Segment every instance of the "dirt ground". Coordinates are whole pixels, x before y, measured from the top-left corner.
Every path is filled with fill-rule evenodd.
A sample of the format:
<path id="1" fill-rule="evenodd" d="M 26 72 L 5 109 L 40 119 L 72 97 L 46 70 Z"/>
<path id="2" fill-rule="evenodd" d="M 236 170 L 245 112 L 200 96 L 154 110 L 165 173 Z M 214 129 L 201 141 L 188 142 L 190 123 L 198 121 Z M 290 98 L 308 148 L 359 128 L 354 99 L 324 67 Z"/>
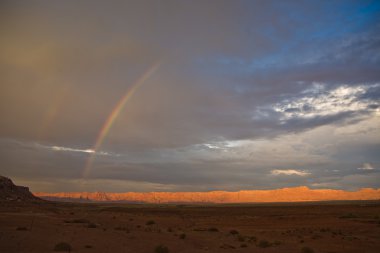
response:
<path id="1" fill-rule="evenodd" d="M 177 252 L 189 253 L 200 252 L 267 252 L 292 252 L 297 253 L 342 252 L 380 253 L 380 201 L 367 201 L 353 202 L 344 202 L 232 205 L 148 205 L 116 204 L 52 203 L 18 203 L 0 202 L 0 252 L 8 253 L 17 252 L 54 252 L 55 245 L 61 242 L 67 242 L 72 248 L 71 252 L 83 252 L 90 253 L 97 252 L 166 253 L 155 248 L 162 244 L 170 253 Z"/>

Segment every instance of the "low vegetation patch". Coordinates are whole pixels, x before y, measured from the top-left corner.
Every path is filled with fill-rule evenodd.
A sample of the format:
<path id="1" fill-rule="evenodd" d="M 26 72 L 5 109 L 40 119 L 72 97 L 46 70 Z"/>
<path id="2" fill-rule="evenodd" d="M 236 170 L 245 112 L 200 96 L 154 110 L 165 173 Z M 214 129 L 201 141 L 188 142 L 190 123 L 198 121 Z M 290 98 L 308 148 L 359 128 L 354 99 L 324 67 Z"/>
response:
<path id="1" fill-rule="evenodd" d="M 347 219 L 358 218 L 358 216 L 352 213 L 348 213 L 348 214 L 343 215 L 338 218 L 344 219 Z"/>
<path id="2" fill-rule="evenodd" d="M 260 240 L 257 246 L 262 248 L 266 248 L 271 246 L 272 245 L 269 241 L 265 240 Z"/>
<path id="3" fill-rule="evenodd" d="M 235 249 L 236 247 L 232 245 L 228 244 L 224 244 L 220 246 L 220 248 L 225 249 Z"/>
<path id="4" fill-rule="evenodd" d="M 86 219 L 74 219 L 72 220 L 66 220 L 63 222 L 68 223 L 90 223 L 90 221 Z"/>
<path id="5" fill-rule="evenodd" d="M 236 230 L 230 230 L 230 234 L 235 235 L 239 234 L 240 233 Z"/>
<path id="6" fill-rule="evenodd" d="M 219 232 L 219 229 L 215 228 L 216 227 L 214 227 L 208 228 L 208 231 L 211 232 Z"/>
<path id="7" fill-rule="evenodd" d="M 155 224 L 155 221 L 151 220 L 150 220 L 146 222 L 146 225 L 151 225 Z"/>
<path id="8" fill-rule="evenodd" d="M 155 248 L 154 253 L 169 253 L 169 251 L 168 247 L 167 247 L 163 245 L 159 245 Z"/>
<path id="9" fill-rule="evenodd" d="M 183 234 L 180 234 L 179 238 L 181 239 L 185 239 L 186 238 L 186 234 L 182 233 Z"/>
<path id="10" fill-rule="evenodd" d="M 54 251 L 65 252 L 63 251 L 70 252 L 71 252 L 72 248 L 70 244 L 65 242 L 61 242 L 57 244 L 56 244 L 54 248 Z"/>
<path id="11" fill-rule="evenodd" d="M 26 231 L 29 229 L 26 227 L 17 227 L 16 230 L 19 231 Z"/>
<path id="12" fill-rule="evenodd" d="M 302 247 L 301 249 L 301 253 L 314 253 L 314 250 L 308 247 Z"/>
<path id="13" fill-rule="evenodd" d="M 90 223 L 90 221 L 86 219 L 74 219 L 73 218 L 72 223 Z"/>
<path id="14" fill-rule="evenodd" d="M 88 223 L 87 227 L 90 228 L 97 228 L 97 225 L 94 223 Z"/>

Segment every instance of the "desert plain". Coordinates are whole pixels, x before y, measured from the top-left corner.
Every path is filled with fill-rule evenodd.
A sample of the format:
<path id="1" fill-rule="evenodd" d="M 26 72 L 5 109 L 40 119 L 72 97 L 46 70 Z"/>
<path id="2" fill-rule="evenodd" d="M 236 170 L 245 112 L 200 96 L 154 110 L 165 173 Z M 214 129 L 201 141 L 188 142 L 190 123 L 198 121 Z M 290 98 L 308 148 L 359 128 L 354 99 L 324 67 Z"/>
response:
<path id="1" fill-rule="evenodd" d="M 313 252 L 336 253 L 364 252 L 371 253 L 380 252 L 380 201 L 339 201 L 283 203 L 235 204 L 136 204 L 114 203 L 70 203 L 43 201 L 18 202 L 0 202 L 0 252 L 54 252 L 56 245 L 62 242 L 69 244 L 72 252 L 132 252 L 156 253 L 165 252 L 181 252 L 185 253 L 196 252 L 292 252 L 309 253 Z"/>

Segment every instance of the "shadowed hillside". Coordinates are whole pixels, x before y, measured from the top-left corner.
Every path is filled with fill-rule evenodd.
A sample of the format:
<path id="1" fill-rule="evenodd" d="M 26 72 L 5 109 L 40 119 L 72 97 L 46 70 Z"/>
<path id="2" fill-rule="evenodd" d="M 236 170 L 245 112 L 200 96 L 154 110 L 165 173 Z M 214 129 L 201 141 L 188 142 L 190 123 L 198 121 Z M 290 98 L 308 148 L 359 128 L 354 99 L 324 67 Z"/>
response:
<path id="1" fill-rule="evenodd" d="M 40 199 L 36 197 L 30 192 L 28 187 L 20 186 L 16 186 L 12 181 L 12 180 L 6 177 L 0 176 L 0 201 L 33 201 L 40 200 Z"/>

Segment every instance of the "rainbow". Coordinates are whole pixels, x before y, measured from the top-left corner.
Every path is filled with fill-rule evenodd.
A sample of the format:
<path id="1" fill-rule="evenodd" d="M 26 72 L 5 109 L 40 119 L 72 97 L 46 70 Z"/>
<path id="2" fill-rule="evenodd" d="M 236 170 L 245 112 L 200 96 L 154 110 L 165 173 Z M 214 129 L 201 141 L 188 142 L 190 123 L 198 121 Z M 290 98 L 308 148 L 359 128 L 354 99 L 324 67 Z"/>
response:
<path id="1" fill-rule="evenodd" d="M 160 66 L 162 61 L 158 61 L 151 66 L 148 70 L 144 72 L 142 76 L 129 88 L 125 94 L 119 101 L 115 106 L 107 118 L 100 131 L 94 144 L 92 148 L 93 151 L 86 162 L 85 167 L 83 171 L 83 178 L 86 178 L 88 176 L 96 156 L 97 151 L 100 147 L 112 127 L 113 124 L 126 104 L 144 82 L 152 76 L 157 70 Z"/>

